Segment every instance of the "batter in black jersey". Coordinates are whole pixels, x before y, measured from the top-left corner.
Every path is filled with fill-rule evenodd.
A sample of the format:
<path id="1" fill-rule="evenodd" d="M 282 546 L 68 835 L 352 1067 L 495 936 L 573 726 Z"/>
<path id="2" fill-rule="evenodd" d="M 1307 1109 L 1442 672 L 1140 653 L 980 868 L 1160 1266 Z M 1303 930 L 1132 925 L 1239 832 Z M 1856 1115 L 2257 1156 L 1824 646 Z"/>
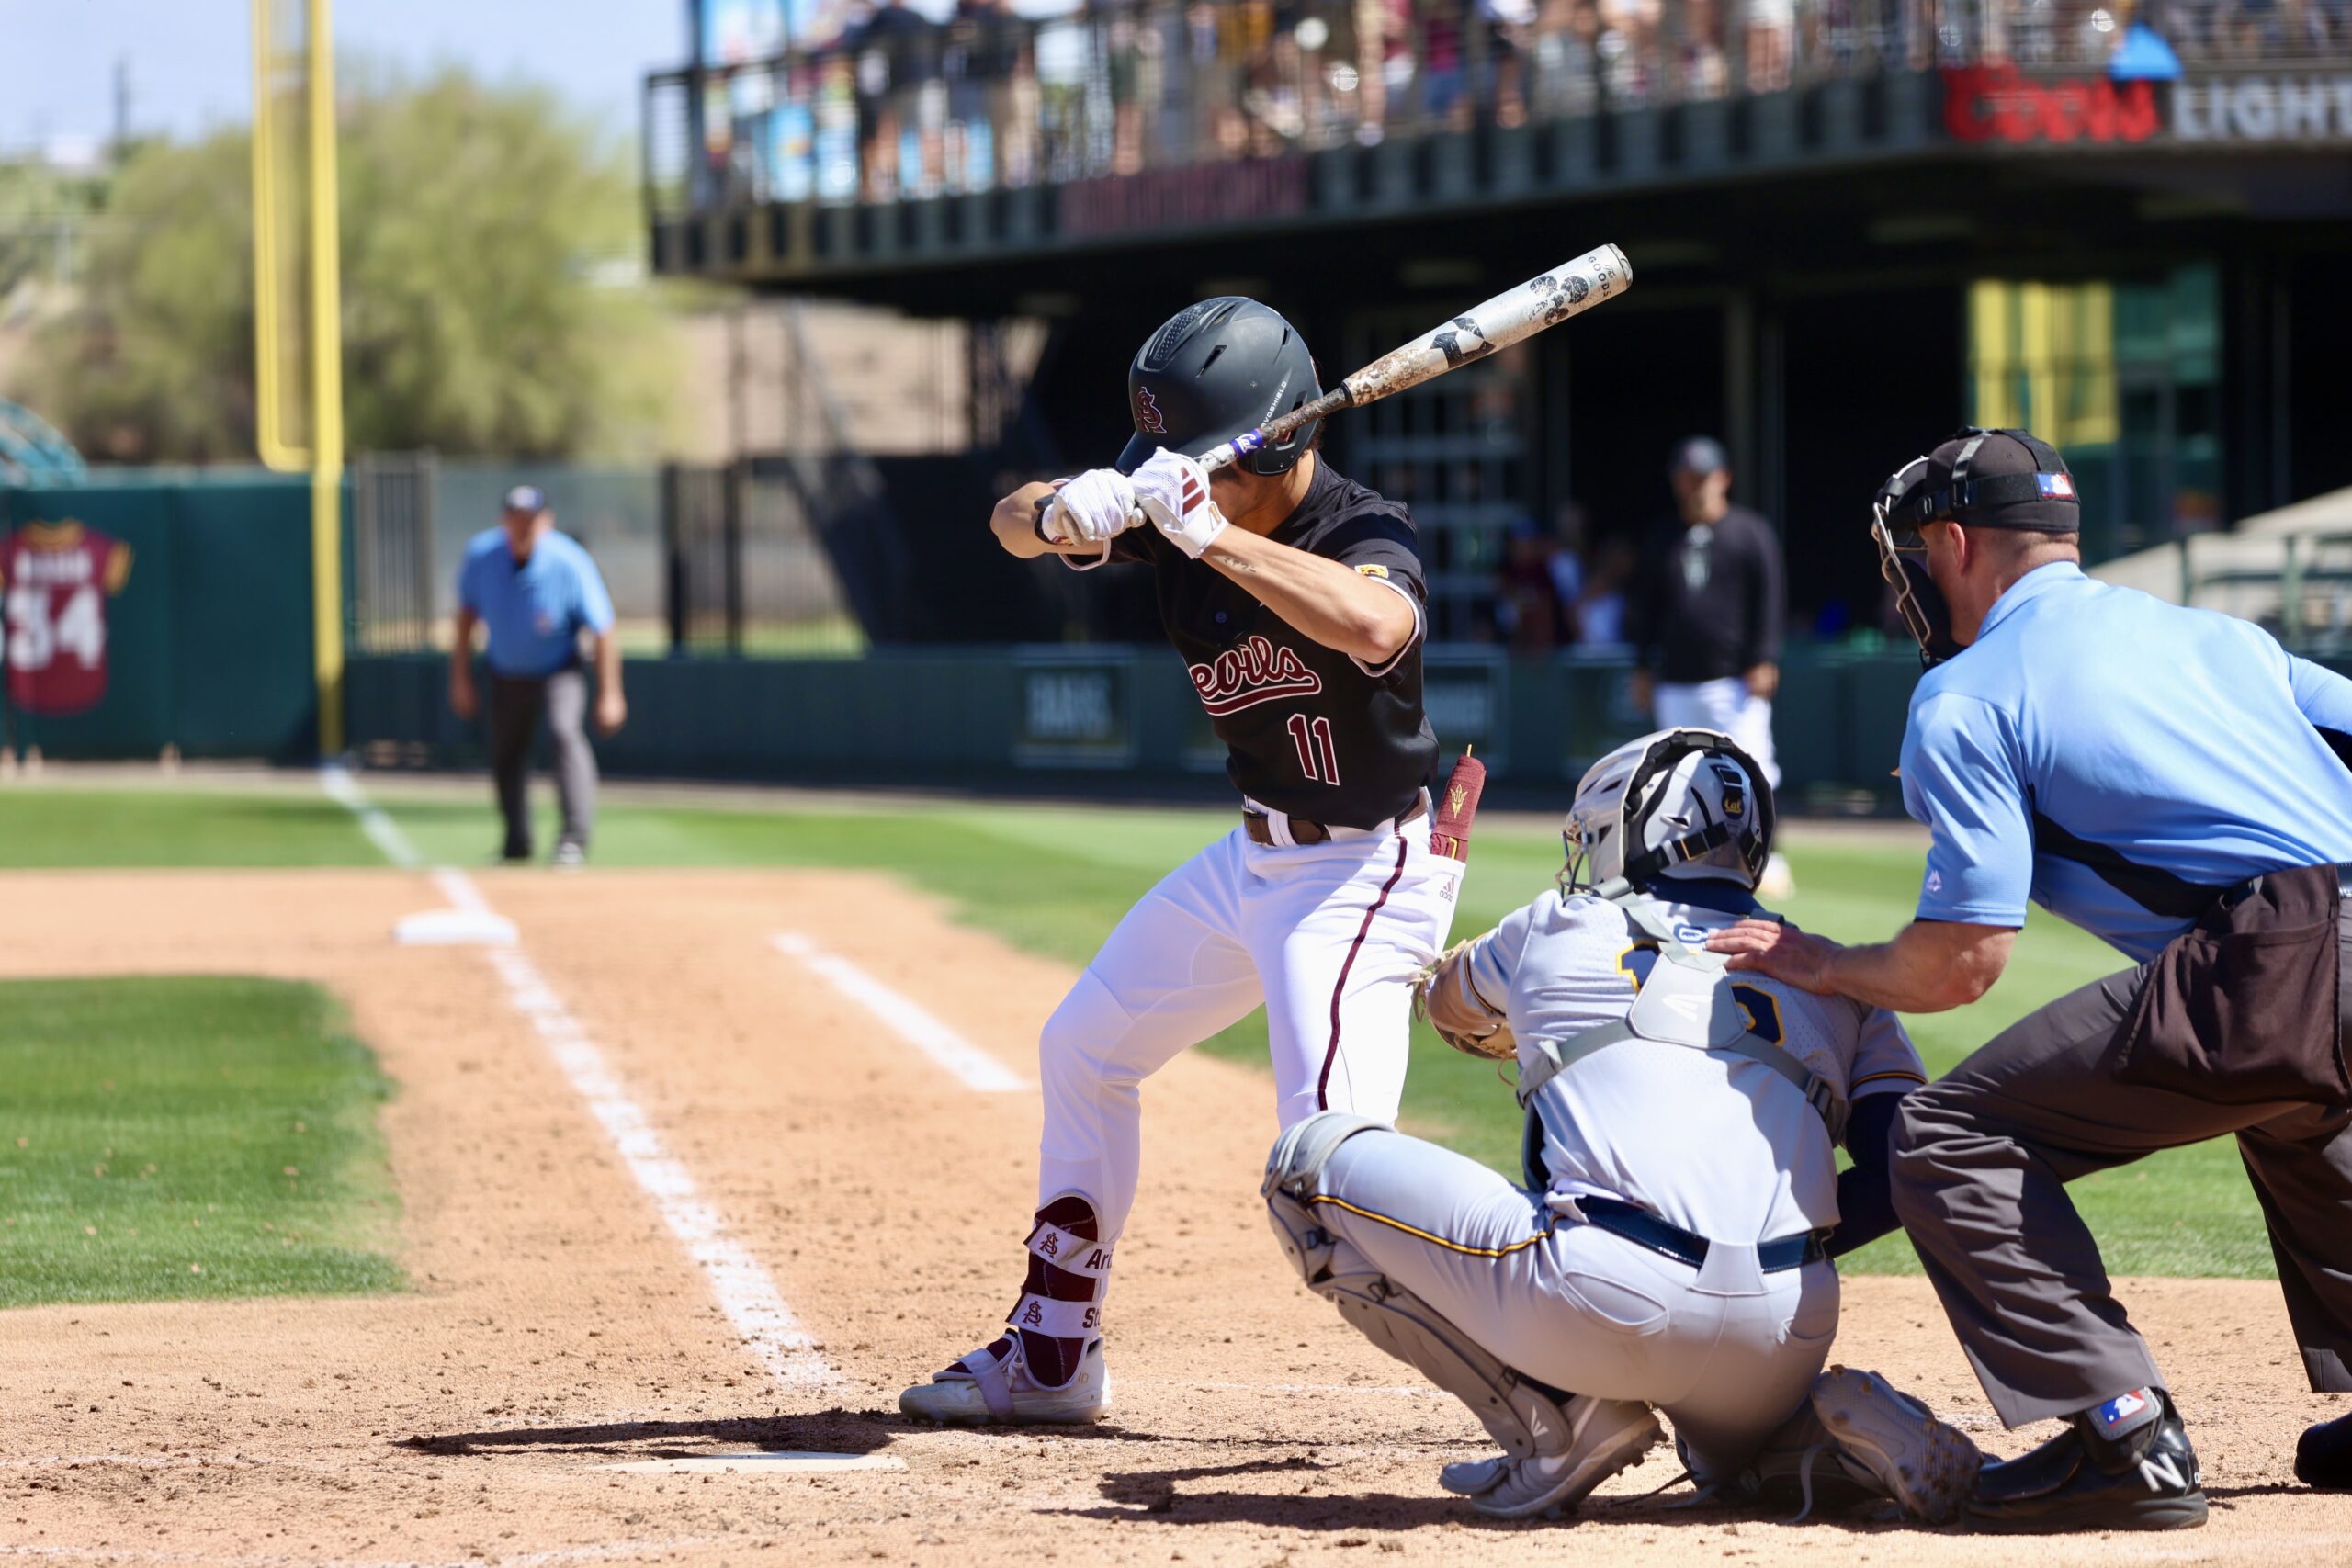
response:
<path id="1" fill-rule="evenodd" d="M 1407 509 L 1340 474 L 1312 452 L 1304 460 L 1314 465 L 1305 498 L 1267 536 L 1272 542 L 1338 562 L 1405 600 L 1416 616 L 1411 638 L 1403 650 L 1373 664 L 1303 636 L 1237 581 L 1186 556 L 1154 528 L 1131 529 L 1114 539 L 1112 559 L 1146 561 L 1156 569 L 1161 619 L 1219 739 L 1228 746 L 1227 774 L 1249 801 L 1318 822 L 1364 829 L 1408 810 L 1432 777 L 1438 744 L 1423 711 L 1420 639 L 1427 590 Z"/>
<path id="2" fill-rule="evenodd" d="M 1110 1261 L 1136 1197 L 1140 1145 L 1139 1082 L 1187 1048 L 1264 1007 L 1279 1123 L 1285 1128 L 1325 1109 L 1393 1121 L 1402 1097 L 1413 980 L 1446 944 L 1462 865 L 1431 850 L 1429 792 L 1438 749 L 1422 707 L 1423 575 L 1406 511 L 1322 464 L 1308 427 L 1210 476 L 1188 455 L 1209 451 L 1319 395 L 1312 356 L 1287 321 L 1257 301 L 1227 297 L 1188 307 L 1150 336 L 1134 360 L 1127 389 L 1136 435 L 1115 466 L 1006 496 L 989 522 L 1000 544 L 1022 558 L 1055 553 L 1080 570 L 1115 559 L 1150 565 L 1165 625 L 1219 738 L 1239 795 L 1236 826 L 1159 882 L 1119 923 L 1043 1030 L 1039 1056 L 1045 1107 L 1038 1196 L 1023 1288 L 1001 1336 L 901 1394 L 901 1409 L 917 1417 L 973 1424 L 1093 1421 L 1108 1405 L 1102 1334 Z"/>

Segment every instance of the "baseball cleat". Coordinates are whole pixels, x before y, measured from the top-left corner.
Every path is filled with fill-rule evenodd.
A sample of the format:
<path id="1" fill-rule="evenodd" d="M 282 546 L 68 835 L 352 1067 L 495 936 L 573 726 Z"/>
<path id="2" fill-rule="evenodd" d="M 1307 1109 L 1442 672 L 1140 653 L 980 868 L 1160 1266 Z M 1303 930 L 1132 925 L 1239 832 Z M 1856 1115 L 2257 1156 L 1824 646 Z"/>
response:
<path id="1" fill-rule="evenodd" d="M 1913 1517 L 1935 1523 L 1950 1522 L 1969 1495 L 1984 1461 L 1977 1445 L 1955 1428 L 1937 1419 L 1922 1402 L 1898 1390 L 1877 1374 L 1841 1367 L 1832 1367 L 1816 1381 L 1811 1401 L 1813 1409 L 1845 1460 L 1867 1472 Z"/>
<path id="2" fill-rule="evenodd" d="M 955 1365 L 902 1392 L 898 1404 L 906 1416 L 949 1425 L 1091 1424 L 1101 1419 L 1109 1404 L 1110 1384 L 1101 1340 L 1086 1346 L 1077 1374 L 1065 1383 L 1046 1388 L 1032 1376 L 1016 1334 L 967 1355 Z"/>
<path id="3" fill-rule="evenodd" d="M 2199 1463 L 2168 1394 L 2143 1388 L 2076 1415 L 2056 1437 L 2016 1459 L 1985 1465 L 1963 1510 L 1963 1522 L 1973 1529 L 1999 1533 L 2044 1533 L 2179 1529 L 2203 1525 L 2209 1514 Z M 2108 1430 L 2145 1411 L 2152 1401 L 2156 1404 L 2156 1419 L 2110 1437 Z"/>
<path id="4" fill-rule="evenodd" d="M 1566 1406 L 1571 1421 L 1566 1445 L 1558 1451 L 1461 1467 L 1463 1481 L 1470 1481 L 1469 1472 L 1499 1464 L 1500 1473 L 1470 1501 L 1478 1513 L 1496 1518 L 1558 1517 L 1610 1477 L 1635 1464 L 1665 1437 L 1650 1407 L 1639 1402 L 1605 1400 L 1573 1395 Z"/>
<path id="5" fill-rule="evenodd" d="M 1440 1471 L 1439 1484 L 1443 1490 L 1463 1497 L 1476 1497 L 1491 1491 L 1509 1476 L 1512 1461 L 1507 1453 L 1478 1461 L 1464 1461 L 1447 1464 Z"/>
<path id="6" fill-rule="evenodd" d="M 2293 1472 L 2300 1481 L 2314 1488 L 2328 1490 L 2352 1490 L 2352 1415 L 2308 1427 L 2298 1443 Z"/>

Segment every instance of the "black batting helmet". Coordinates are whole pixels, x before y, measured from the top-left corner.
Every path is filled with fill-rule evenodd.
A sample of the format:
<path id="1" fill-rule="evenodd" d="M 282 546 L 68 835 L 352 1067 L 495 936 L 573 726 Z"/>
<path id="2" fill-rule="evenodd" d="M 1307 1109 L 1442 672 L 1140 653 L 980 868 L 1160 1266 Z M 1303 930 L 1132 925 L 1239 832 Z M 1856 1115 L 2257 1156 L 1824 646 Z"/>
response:
<path id="1" fill-rule="evenodd" d="M 1152 333 L 1131 364 L 1127 387 L 1135 434 L 1115 465 L 1124 472 L 1134 472 L 1159 446 L 1197 457 L 1321 395 L 1313 359 L 1298 332 L 1273 309 L 1247 297 L 1227 296 L 1201 301 L 1178 313 Z M 1240 457 L 1237 467 L 1269 477 L 1289 471 L 1307 449 L 1319 421 L 1304 426 L 1285 440 Z"/>

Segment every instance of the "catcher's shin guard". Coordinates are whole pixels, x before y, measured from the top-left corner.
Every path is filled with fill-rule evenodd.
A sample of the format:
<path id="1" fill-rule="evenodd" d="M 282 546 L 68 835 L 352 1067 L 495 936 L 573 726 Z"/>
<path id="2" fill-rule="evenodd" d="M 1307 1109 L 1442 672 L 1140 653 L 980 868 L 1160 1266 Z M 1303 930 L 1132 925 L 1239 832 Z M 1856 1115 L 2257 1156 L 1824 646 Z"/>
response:
<path id="1" fill-rule="evenodd" d="M 1343 1256 L 1317 1222 L 1313 1206 L 1320 1192 L 1324 1167 L 1342 1143 L 1366 1130 L 1392 1131 L 1388 1124 L 1347 1112 L 1326 1111 L 1296 1122 L 1276 1141 L 1261 1185 L 1276 1239 L 1310 1289 L 1336 1303 L 1343 1318 L 1388 1353 L 1408 1363 L 1467 1404 L 1514 1460 L 1558 1451 L 1571 1439 L 1568 1398 L 1522 1377 L 1476 1343 L 1420 1299 L 1379 1273 L 1366 1269 L 1351 1247 Z"/>

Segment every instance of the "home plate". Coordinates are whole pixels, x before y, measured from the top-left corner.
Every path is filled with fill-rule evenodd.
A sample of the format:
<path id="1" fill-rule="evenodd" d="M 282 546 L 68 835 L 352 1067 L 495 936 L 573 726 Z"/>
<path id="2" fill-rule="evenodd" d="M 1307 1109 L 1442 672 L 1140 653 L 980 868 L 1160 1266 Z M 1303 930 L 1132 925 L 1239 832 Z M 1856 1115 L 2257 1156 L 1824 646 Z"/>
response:
<path id="1" fill-rule="evenodd" d="M 627 1462 L 605 1467 L 622 1472 L 641 1474 L 798 1473 L 905 1469 L 904 1461 L 886 1454 L 839 1453 L 805 1450 L 783 1450 L 675 1457 Z"/>
<path id="2" fill-rule="evenodd" d="M 477 945 L 505 946 L 514 944 L 517 931 L 511 920 L 485 910 L 453 908 L 434 910 L 411 915 L 398 921 L 393 931 L 396 942 L 405 945 Z"/>

